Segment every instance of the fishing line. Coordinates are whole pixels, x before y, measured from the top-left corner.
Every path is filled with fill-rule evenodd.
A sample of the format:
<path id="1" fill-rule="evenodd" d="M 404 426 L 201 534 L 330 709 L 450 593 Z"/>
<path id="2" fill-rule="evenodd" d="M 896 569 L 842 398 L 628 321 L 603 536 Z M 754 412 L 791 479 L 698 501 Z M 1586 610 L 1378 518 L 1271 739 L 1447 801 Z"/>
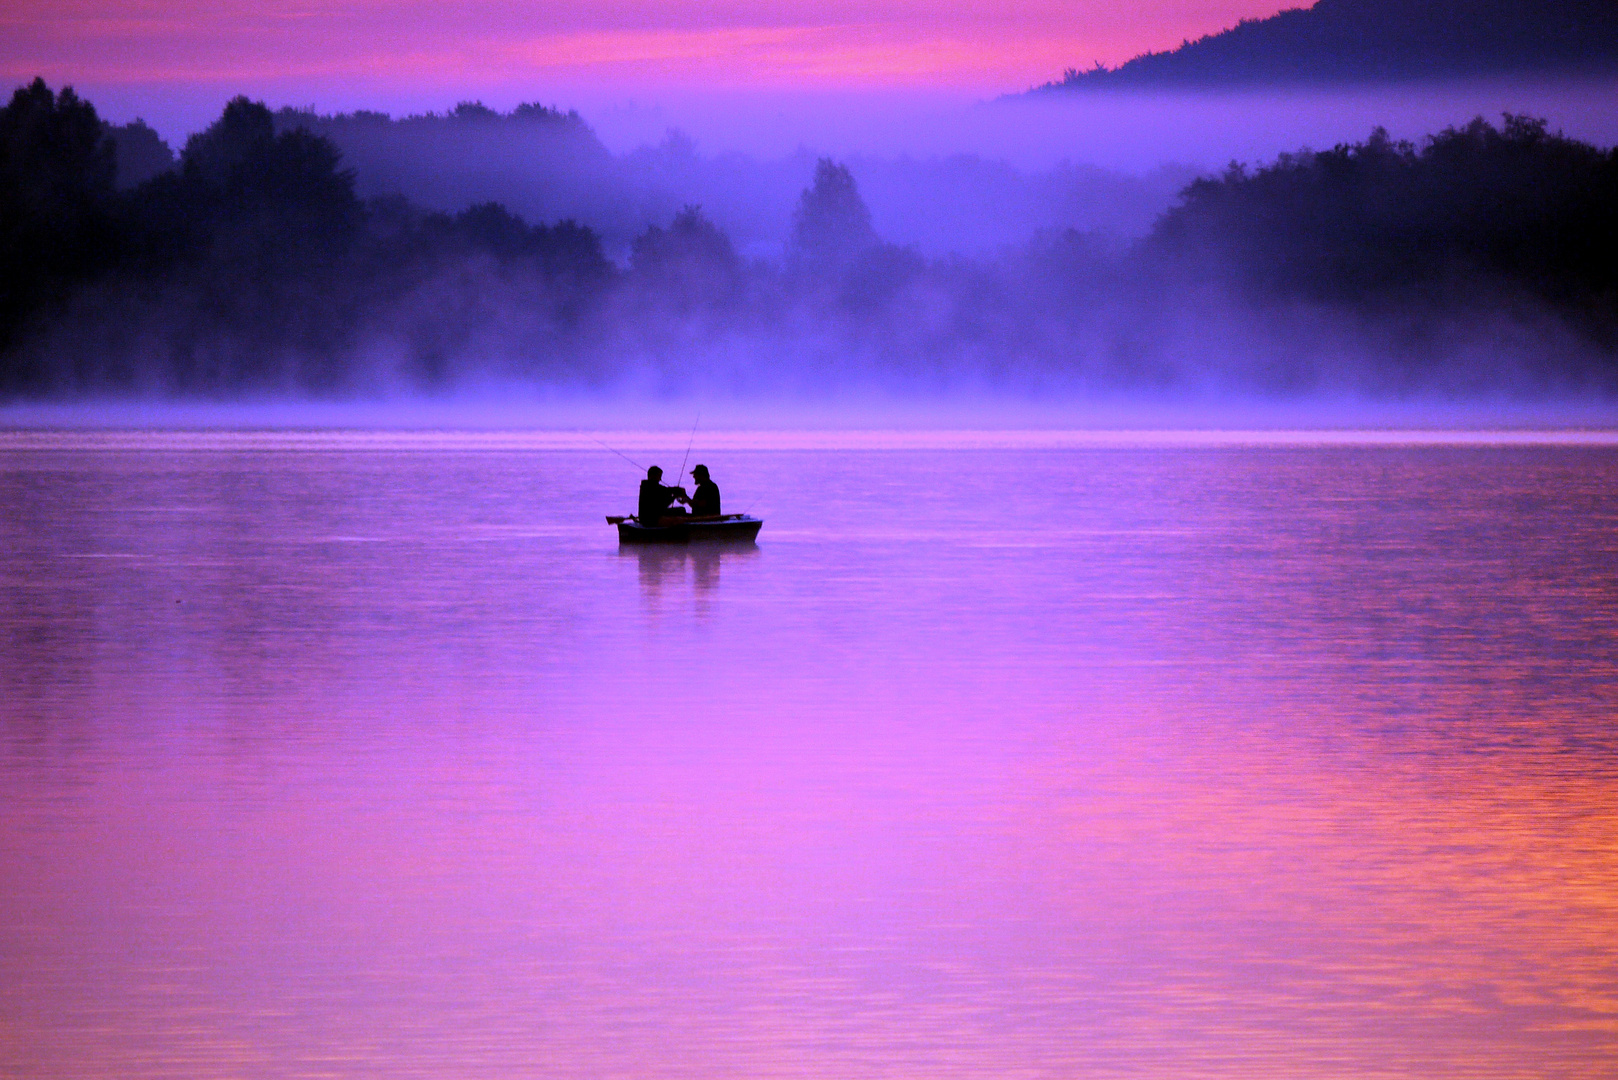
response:
<path id="1" fill-rule="evenodd" d="M 645 472 L 645 467 L 641 466 L 631 458 L 598 439 L 583 432 L 578 432 L 587 438 L 613 453 L 628 462 L 639 470 Z"/>

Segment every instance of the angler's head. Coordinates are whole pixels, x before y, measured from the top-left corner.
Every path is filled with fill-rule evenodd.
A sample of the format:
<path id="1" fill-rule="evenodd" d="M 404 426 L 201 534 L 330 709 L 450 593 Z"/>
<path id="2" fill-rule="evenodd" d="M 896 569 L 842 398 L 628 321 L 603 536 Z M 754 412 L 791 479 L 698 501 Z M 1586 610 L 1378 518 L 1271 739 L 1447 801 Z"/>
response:
<path id="1" fill-rule="evenodd" d="M 691 475 L 699 481 L 707 480 L 709 477 L 709 470 L 704 464 L 697 464 L 691 471 Z"/>
<path id="2" fill-rule="evenodd" d="M 653 481 L 657 481 L 661 479 L 662 471 L 660 467 L 654 465 L 648 468 L 647 473 L 647 478 Z"/>

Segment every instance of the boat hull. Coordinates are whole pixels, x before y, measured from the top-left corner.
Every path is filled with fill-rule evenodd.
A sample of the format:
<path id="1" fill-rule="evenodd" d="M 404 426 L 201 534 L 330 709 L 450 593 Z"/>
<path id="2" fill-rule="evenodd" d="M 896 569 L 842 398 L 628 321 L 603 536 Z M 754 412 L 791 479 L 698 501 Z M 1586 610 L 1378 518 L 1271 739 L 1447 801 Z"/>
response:
<path id="1" fill-rule="evenodd" d="M 609 518 L 609 523 L 617 525 L 621 543 L 684 543 L 700 541 L 754 542 L 763 524 L 763 520 L 745 515 L 726 515 L 715 518 L 676 519 L 657 526 L 644 526 L 634 517 Z"/>

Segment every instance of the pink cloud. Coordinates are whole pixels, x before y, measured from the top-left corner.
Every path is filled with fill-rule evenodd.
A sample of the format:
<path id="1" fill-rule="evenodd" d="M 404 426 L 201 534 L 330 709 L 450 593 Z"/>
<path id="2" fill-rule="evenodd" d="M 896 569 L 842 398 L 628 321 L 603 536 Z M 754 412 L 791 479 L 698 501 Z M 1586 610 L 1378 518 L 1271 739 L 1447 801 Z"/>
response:
<path id="1" fill-rule="evenodd" d="M 566 6 L 474 0 L 448 8 L 419 0 L 288 0 L 281 2 L 166 0 L 68 0 L 62 3 L 20 0 L 0 20 L 8 45 L 0 73 L 15 80 L 41 74 L 58 81 L 133 83 L 329 78 L 453 84 L 467 90 L 516 80 L 619 81 L 648 88 L 660 85 L 741 88 L 904 86 L 1010 91 L 1057 76 L 1066 66 L 1113 62 L 1279 8 L 1273 0 L 1253 6 L 1240 0 L 1160 0 L 1123 9 L 1097 0 L 1021 0 L 987 7 L 968 0 L 899 0 L 876 7 L 850 0 L 738 0 L 670 5 L 644 0 L 601 0 Z"/>

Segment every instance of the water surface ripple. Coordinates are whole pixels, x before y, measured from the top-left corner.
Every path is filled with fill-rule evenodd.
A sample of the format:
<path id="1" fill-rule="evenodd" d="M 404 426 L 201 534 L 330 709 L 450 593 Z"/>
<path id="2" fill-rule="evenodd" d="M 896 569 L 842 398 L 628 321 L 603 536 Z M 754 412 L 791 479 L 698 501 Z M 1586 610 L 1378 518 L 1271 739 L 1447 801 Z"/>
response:
<path id="1" fill-rule="evenodd" d="M 767 518 L 757 547 L 622 551 L 601 516 L 630 510 L 636 473 L 602 449 L 556 439 L 270 435 L 13 439 L 0 458 L 0 1076 L 34 1078 L 647 1078 L 651 1080 L 1204 1077 L 1607 1078 L 1618 1064 L 1618 447 L 1406 440 L 1134 441 L 733 437 L 697 447 L 728 501 Z M 636 460 L 677 466 L 685 432 L 624 439 Z"/>

